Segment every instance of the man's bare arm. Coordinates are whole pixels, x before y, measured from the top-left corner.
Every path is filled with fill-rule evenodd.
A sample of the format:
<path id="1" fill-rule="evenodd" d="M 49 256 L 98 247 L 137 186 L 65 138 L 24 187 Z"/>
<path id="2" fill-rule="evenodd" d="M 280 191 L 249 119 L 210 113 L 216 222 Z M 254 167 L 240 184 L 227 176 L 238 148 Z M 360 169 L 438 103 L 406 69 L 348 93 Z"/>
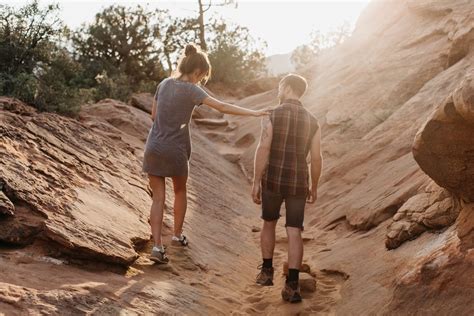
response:
<path id="1" fill-rule="evenodd" d="M 255 203 L 260 204 L 261 202 L 261 181 L 269 160 L 270 151 L 271 147 L 273 132 L 273 127 L 271 121 L 269 117 L 263 117 L 262 122 L 261 137 L 258 145 L 256 151 L 254 163 L 254 177 L 253 182 L 252 197 Z"/>
<path id="2" fill-rule="evenodd" d="M 314 203 L 317 199 L 317 192 L 319 180 L 321 175 L 322 165 L 323 158 L 321 152 L 321 129 L 320 127 L 313 137 L 311 147 L 311 184 L 310 195 L 308 198 L 308 203 Z"/>

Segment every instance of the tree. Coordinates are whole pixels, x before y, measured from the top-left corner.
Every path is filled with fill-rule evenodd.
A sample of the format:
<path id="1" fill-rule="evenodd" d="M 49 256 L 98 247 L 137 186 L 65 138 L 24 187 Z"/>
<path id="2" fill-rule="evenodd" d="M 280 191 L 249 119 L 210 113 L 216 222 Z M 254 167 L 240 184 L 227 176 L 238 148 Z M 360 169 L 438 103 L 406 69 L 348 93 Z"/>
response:
<path id="1" fill-rule="evenodd" d="M 39 7 L 38 1 L 34 1 L 16 10 L 6 5 L 0 5 L 0 93 L 18 98 L 37 107 L 41 110 L 46 110 L 69 114 L 75 113 L 82 101 L 80 92 L 75 86 L 79 65 L 70 59 L 66 50 L 59 45 L 64 36 L 65 29 L 62 22 L 59 18 L 59 7 L 55 5 L 49 5 L 44 8 Z"/>
<path id="2" fill-rule="evenodd" d="M 213 23 L 208 25 L 208 29 L 211 36 L 209 44 L 209 58 L 213 68 L 211 82 L 220 82 L 226 84 L 242 83 L 256 78 L 264 72 L 265 68 L 265 60 L 263 50 L 267 44 L 259 40 L 255 40 L 251 35 L 248 28 L 236 25 L 231 25 L 222 20 L 214 20 Z"/>
<path id="3" fill-rule="evenodd" d="M 111 79 L 126 76 L 128 80 L 128 84 L 132 91 L 136 91 L 149 84 L 155 84 L 165 76 L 164 69 L 159 56 L 163 51 L 159 41 L 160 35 L 160 24 L 165 18 L 166 12 L 161 10 L 149 11 L 140 6 L 133 8 L 128 8 L 121 6 L 111 6 L 97 14 L 93 23 L 89 25 L 84 25 L 71 35 L 75 58 L 84 66 L 86 83 L 91 87 L 97 84 L 96 76 L 105 76 Z"/>
<path id="4" fill-rule="evenodd" d="M 314 59 L 317 54 L 313 48 L 309 45 L 305 44 L 299 46 L 295 49 L 293 51 L 290 58 L 291 62 L 295 65 L 297 70 L 299 70 L 310 63 Z"/>
<path id="5" fill-rule="evenodd" d="M 311 39 L 309 43 L 297 47 L 292 53 L 291 60 L 298 70 L 303 68 L 314 60 L 324 51 L 342 44 L 345 40 L 351 36 L 351 27 L 350 22 L 346 21 L 339 26 L 325 34 L 318 30 L 311 32 L 310 37 Z"/>
<path id="6" fill-rule="evenodd" d="M 170 17 L 161 24 L 162 33 L 161 31 L 162 55 L 166 62 L 168 72 L 170 75 L 177 60 L 177 57 L 180 51 L 189 43 L 195 40 L 199 31 L 195 20 L 187 18 L 172 18 Z"/>
<path id="7" fill-rule="evenodd" d="M 237 2 L 234 0 L 223 0 L 220 2 L 216 3 L 212 3 L 212 1 L 210 0 L 206 3 L 202 0 L 198 0 L 198 17 L 197 22 L 199 29 L 199 38 L 200 46 L 203 51 L 207 51 L 208 47 L 207 48 L 206 35 L 206 25 L 204 17 L 204 15 L 211 7 L 216 6 L 224 6 L 235 3 L 237 6 Z"/>
<path id="8" fill-rule="evenodd" d="M 341 25 L 332 30 L 325 34 L 324 34 L 319 30 L 313 31 L 310 36 L 311 40 L 309 44 L 315 53 L 319 54 L 323 50 L 331 48 L 341 44 L 348 38 L 351 36 L 351 25 L 348 21 L 344 21 Z"/>
<path id="9" fill-rule="evenodd" d="M 17 88 L 17 84 L 16 79 L 31 77 L 32 81 L 34 78 L 33 71 L 43 63 L 48 63 L 50 60 L 50 55 L 51 47 L 54 47 L 62 31 L 62 24 L 58 17 L 58 7 L 54 5 L 50 5 L 43 9 L 39 7 L 38 1 L 33 1 L 32 3 L 21 8 L 16 11 L 11 7 L 4 5 L 0 5 L 0 70 L 2 78 L 2 93 L 8 95 L 12 94 Z M 29 101 L 33 101 L 33 95 Z"/>

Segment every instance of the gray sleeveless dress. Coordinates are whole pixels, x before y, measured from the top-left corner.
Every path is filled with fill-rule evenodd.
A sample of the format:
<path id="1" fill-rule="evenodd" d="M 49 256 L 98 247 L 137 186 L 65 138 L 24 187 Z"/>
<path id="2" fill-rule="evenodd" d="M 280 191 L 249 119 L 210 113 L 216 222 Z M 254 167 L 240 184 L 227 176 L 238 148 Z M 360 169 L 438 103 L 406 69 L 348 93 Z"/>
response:
<path id="1" fill-rule="evenodd" d="M 191 154 L 191 146 L 189 125 L 192 113 L 195 107 L 201 104 L 208 95 L 202 88 L 197 85 L 177 79 L 171 78 L 167 78 L 158 85 L 155 96 L 158 105 L 154 122 L 148 136 L 145 147 L 143 166 L 143 171 L 148 174 L 162 177 L 183 176 L 187 175 L 189 167 L 188 164 Z"/>

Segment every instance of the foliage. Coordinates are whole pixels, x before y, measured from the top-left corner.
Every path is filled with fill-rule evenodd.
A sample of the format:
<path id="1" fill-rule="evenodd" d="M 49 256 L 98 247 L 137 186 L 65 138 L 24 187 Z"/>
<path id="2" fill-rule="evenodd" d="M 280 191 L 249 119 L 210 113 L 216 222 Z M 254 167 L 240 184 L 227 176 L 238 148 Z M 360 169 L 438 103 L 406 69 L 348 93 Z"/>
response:
<path id="1" fill-rule="evenodd" d="M 227 84 L 243 83 L 256 78 L 264 72 L 265 68 L 265 58 L 262 50 L 267 45 L 263 42 L 255 40 L 251 35 L 248 28 L 237 25 L 231 25 L 222 20 L 215 20 L 209 26 L 211 36 L 208 41 L 209 43 L 209 57 L 212 67 L 213 67 L 211 81 Z"/>
<path id="2" fill-rule="evenodd" d="M 259 77 L 264 71 L 264 42 L 254 39 L 247 28 L 229 24 L 222 20 L 202 21 L 197 18 L 174 18 L 165 10 L 151 10 L 138 6 L 129 8 L 118 5 L 111 6 L 98 13 L 92 23 L 83 25 L 75 31 L 66 29 L 59 17 L 59 8 L 56 4 L 40 7 L 38 0 L 33 1 L 18 9 L 5 5 L 0 5 L 0 94 L 16 97 L 42 110 L 73 114 L 77 112 L 81 103 L 91 99 L 114 98 L 126 101 L 132 93 L 140 91 L 153 91 L 157 83 L 174 69 L 182 49 L 190 42 L 199 42 L 204 24 L 209 57 L 213 68 L 212 82 L 224 84 L 241 84 Z M 228 5 L 230 1 L 223 1 L 220 5 Z M 200 2 L 205 8 L 211 5 Z"/>
<path id="3" fill-rule="evenodd" d="M 37 89 L 35 100 L 35 106 L 41 110 L 57 112 L 65 114 L 73 114 L 78 112 L 81 104 L 85 101 L 86 92 L 79 88 L 78 84 L 80 80 L 78 74 L 81 70 L 81 66 L 74 61 L 66 51 L 60 50 L 54 54 L 50 63 L 38 80 Z"/>
<path id="4" fill-rule="evenodd" d="M 42 110 L 52 110 L 69 114 L 74 113 L 78 107 L 76 103 L 80 103 L 80 98 L 73 82 L 76 75 L 78 65 L 72 61 L 58 44 L 64 31 L 63 25 L 58 16 L 58 6 L 50 5 L 44 8 L 40 7 L 37 0 L 16 10 L 6 5 L 0 5 L 0 93 L 4 95 L 13 96 L 33 105 Z"/>
<path id="5" fill-rule="evenodd" d="M 313 61 L 324 51 L 328 50 L 341 44 L 351 35 L 351 26 L 349 22 L 345 21 L 345 22 L 333 30 L 324 35 L 320 30 L 313 31 L 310 35 L 311 39 L 309 43 L 297 47 L 292 53 L 291 60 L 298 70 L 300 70 Z"/>
<path id="6" fill-rule="evenodd" d="M 180 52 L 187 44 L 195 41 L 199 33 L 199 28 L 196 20 L 188 18 L 172 18 L 169 16 L 163 20 L 161 24 L 161 30 L 162 30 L 160 38 L 162 46 L 162 55 L 166 62 L 169 75 L 175 66 Z"/>
<path id="7" fill-rule="evenodd" d="M 94 22 L 88 25 L 84 25 L 76 31 L 72 33 L 71 38 L 74 50 L 74 55 L 84 68 L 84 84 L 90 87 L 98 86 L 100 92 L 96 98 L 101 98 L 107 89 L 113 90 L 110 80 L 115 81 L 116 89 L 134 93 L 142 86 L 150 82 L 157 82 L 164 78 L 165 73 L 160 58 L 162 48 L 159 41 L 160 35 L 160 22 L 164 20 L 165 12 L 159 10 L 149 11 L 140 6 L 132 8 L 117 5 L 108 7 L 96 15 Z M 119 98 L 124 100 L 128 97 L 129 93 L 122 93 Z M 99 82 L 95 79 L 98 75 L 105 79 Z M 110 95 L 116 97 L 116 94 Z"/>
<path id="8" fill-rule="evenodd" d="M 314 50 L 310 45 L 305 44 L 297 47 L 292 53 L 291 58 L 290 56 L 291 62 L 297 67 L 295 68 L 300 69 L 312 62 L 317 55 L 317 54 Z"/>
<path id="9" fill-rule="evenodd" d="M 222 0 L 216 3 L 211 1 L 206 2 L 202 0 L 197 0 L 198 6 L 198 15 L 195 21 L 197 25 L 197 36 L 199 40 L 199 45 L 203 51 L 208 51 L 208 47 L 206 38 L 207 28 L 207 24 L 204 16 L 207 11 L 213 7 L 220 6 L 226 6 L 234 3 L 237 8 L 238 4 L 236 0 Z"/>

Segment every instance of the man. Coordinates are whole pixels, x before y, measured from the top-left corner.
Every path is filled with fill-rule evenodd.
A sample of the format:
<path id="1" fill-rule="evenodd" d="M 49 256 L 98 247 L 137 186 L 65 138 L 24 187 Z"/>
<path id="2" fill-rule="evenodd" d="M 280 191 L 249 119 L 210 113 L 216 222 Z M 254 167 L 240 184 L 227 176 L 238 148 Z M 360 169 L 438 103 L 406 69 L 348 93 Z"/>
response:
<path id="1" fill-rule="evenodd" d="M 307 89 L 307 82 L 302 76 L 291 74 L 280 80 L 278 97 L 280 104 L 269 117 L 265 117 L 262 121 L 262 128 L 260 141 L 255 154 L 254 171 L 254 179 L 252 191 L 252 198 L 256 204 L 262 204 L 262 211 L 263 227 L 261 231 L 261 248 L 263 260 L 261 271 L 257 277 L 256 283 L 265 286 L 273 285 L 273 256 L 275 244 L 275 230 L 281 206 L 284 200 L 286 209 L 286 228 L 288 239 L 288 260 L 289 272 L 282 293 L 282 299 L 294 303 L 301 301 L 299 285 L 299 270 L 301 266 L 303 254 L 303 244 L 301 233 L 303 226 L 305 203 L 315 203 L 317 196 L 317 189 L 322 167 L 322 159 L 320 147 L 321 132 L 316 118 L 304 108 L 299 100 Z M 307 159 L 309 152 L 311 157 L 311 188 L 309 184 L 309 175 Z"/>

